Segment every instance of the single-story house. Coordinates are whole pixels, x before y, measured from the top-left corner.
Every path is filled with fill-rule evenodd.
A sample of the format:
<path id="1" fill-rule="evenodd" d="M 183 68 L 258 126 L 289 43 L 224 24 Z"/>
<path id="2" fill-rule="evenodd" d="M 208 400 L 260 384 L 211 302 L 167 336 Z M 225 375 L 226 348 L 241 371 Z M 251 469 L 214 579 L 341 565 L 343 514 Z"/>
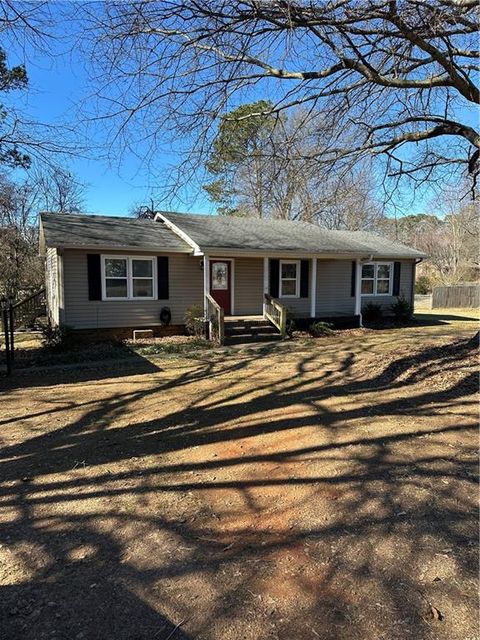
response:
<path id="1" fill-rule="evenodd" d="M 126 336 L 136 329 L 151 329 L 158 335 L 183 329 L 186 311 L 193 305 L 201 305 L 207 318 L 220 310 L 222 323 L 253 316 L 278 325 L 280 311 L 284 310 L 301 322 L 324 319 L 348 326 L 359 326 L 363 309 L 370 301 L 389 309 L 399 295 L 413 303 L 416 264 L 425 256 L 418 251 L 371 233 L 330 230 L 306 222 L 159 212 L 153 220 L 89 215 L 42 213 L 40 217 L 40 247 L 46 263 L 46 281 L 49 319 L 54 325 L 67 325 L 77 330 L 110 332 Z"/>

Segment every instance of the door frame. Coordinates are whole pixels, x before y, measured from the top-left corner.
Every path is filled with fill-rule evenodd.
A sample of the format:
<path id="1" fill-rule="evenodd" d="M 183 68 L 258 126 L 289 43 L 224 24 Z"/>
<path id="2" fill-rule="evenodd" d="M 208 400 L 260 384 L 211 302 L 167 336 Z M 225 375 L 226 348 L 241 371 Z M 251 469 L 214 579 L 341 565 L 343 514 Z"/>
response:
<path id="1" fill-rule="evenodd" d="M 211 262 L 219 261 L 224 262 L 230 262 L 230 315 L 235 315 L 234 298 L 234 288 L 235 266 L 235 258 L 225 258 L 217 256 L 209 256 L 208 259 L 209 267 L 208 280 L 209 286 L 208 288 L 211 295 Z"/>

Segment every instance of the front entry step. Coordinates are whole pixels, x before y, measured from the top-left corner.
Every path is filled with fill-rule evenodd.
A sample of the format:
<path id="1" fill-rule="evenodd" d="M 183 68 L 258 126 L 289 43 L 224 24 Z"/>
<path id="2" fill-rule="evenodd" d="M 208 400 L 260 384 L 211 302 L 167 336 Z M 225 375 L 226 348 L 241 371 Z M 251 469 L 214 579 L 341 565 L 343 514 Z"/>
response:
<path id="1" fill-rule="evenodd" d="M 257 342 L 269 342 L 279 340 L 283 337 L 278 331 L 269 321 L 261 319 L 250 319 L 241 318 L 237 319 L 233 318 L 227 318 L 224 325 L 225 331 L 225 345 L 232 345 Z"/>

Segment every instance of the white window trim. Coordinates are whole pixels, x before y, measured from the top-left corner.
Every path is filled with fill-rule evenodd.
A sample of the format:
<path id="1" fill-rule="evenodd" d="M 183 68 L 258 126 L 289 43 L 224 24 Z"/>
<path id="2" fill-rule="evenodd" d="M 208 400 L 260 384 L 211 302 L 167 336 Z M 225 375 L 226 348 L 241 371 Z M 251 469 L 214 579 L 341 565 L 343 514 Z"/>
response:
<path id="1" fill-rule="evenodd" d="M 393 285 L 394 269 L 394 263 L 382 261 L 383 262 L 366 262 L 361 264 L 360 275 L 360 292 L 361 290 L 361 286 L 363 281 L 369 281 L 373 280 L 373 293 L 361 293 L 361 297 L 385 297 L 392 296 Z M 388 293 L 377 293 L 378 267 L 381 266 L 385 266 L 385 265 L 389 266 L 390 270 L 389 284 L 389 288 Z M 363 270 L 363 266 L 367 266 L 372 264 L 374 267 L 374 278 L 362 278 Z M 386 280 L 386 278 L 380 278 L 380 280 Z"/>
<path id="2" fill-rule="evenodd" d="M 299 298 L 300 268 L 300 260 L 279 260 L 279 298 Z M 282 264 L 296 264 L 296 276 L 295 280 L 296 284 L 295 289 L 295 294 L 282 294 Z M 289 279 L 287 278 L 284 280 L 293 280 L 293 278 Z"/>
<path id="3" fill-rule="evenodd" d="M 101 275 L 102 301 L 122 301 L 131 300 L 135 301 L 156 300 L 157 282 L 157 261 L 155 256 L 132 255 L 121 255 L 101 254 Z M 127 297 L 106 297 L 106 284 L 105 259 L 121 259 L 126 260 L 127 266 L 126 278 L 127 282 Z M 133 277 L 132 260 L 148 260 L 152 262 L 152 296 L 145 297 L 133 296 Z"/>

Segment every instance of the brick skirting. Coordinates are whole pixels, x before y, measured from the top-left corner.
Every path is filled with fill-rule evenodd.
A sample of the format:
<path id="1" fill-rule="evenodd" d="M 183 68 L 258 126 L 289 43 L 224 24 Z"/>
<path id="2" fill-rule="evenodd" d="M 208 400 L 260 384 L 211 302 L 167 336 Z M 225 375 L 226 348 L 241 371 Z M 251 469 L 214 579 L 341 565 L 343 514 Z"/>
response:
<path id="1" fill-rule="evenodd" d="M 174 335 L 186 335 L 185 325 L 176 324 L 165 326 L 161 325 L 151 326 L 141 326 L 121 327 L 109 328 L 87 329 L 74 329 L 74 335 L 79 339 L 86 342 L 90 342 L 110 340 L 118 340 L 133 339 L 133 331 L 140 329 L 148 329 L 153 331 L 154 337 L 162 337 Z"/>

